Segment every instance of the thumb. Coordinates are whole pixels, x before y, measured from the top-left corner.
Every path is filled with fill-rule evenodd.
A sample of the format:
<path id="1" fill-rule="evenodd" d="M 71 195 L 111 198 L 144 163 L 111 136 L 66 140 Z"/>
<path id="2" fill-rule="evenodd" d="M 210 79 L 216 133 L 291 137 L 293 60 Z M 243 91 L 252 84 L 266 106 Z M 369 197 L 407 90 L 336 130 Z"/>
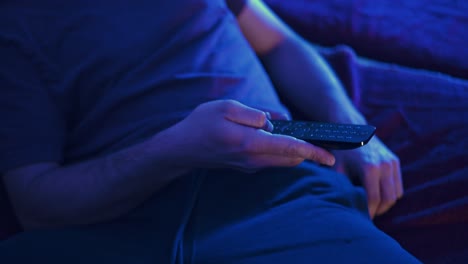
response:
<path id="1" fill-rule="evenodd" d="M 292 119 L 289 113 L 286 112 L 282 112 L 268 109 L 260 108 L 258 109 L 266 112 L 270 114 L 270 118 L 269 116 L 268 119 L 273 120 L 290 120 Z"/>
<path id="2" fill-rule="evenodd" d="M 239 124 L 256 128 L 261 128 L 272 132 L 273 126 L 268 119 L 270 115 L 269 113 L 247 106 L 238 102 L 236 102 L 234 106 L 229 109 L 225 114 L 225 118 L 228 120 Z"/>

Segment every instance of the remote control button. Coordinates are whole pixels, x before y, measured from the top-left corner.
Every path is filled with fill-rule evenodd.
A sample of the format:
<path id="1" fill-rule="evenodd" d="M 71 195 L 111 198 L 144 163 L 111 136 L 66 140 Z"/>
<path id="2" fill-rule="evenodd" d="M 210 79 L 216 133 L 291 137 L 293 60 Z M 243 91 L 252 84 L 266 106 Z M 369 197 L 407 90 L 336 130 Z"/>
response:
<path id="1" fill-rule="evenodd" d="M 293 121 L 271 120 L 274 126 L 273 133 L 289 135 L 312 143 L 318 146 L 334 149 L 347 149 L 359 147 L 365 144 L 372 136 L 374 134 L 375 128 L 367 125 L 359 125 L 337 124 L 329 123 L 311 122 Z"/>

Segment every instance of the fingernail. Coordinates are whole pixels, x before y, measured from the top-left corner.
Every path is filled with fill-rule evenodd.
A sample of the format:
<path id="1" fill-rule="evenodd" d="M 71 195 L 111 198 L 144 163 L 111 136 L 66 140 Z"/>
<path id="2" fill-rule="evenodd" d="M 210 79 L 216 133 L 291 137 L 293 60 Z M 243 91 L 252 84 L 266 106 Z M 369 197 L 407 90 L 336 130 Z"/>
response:
<path id="1" fill-rule="evenodd" d="M 265 112 L 265 114 L 268 120 L 271 120 L 271 116 L 270 112 Z"/>
<path id="2" fill-rule="evenodd" d="M 268 120 L 267 119 L 263 128 L 265 130 L 269 132 L 272 132 L 274 128 L 272 123 Z"/>

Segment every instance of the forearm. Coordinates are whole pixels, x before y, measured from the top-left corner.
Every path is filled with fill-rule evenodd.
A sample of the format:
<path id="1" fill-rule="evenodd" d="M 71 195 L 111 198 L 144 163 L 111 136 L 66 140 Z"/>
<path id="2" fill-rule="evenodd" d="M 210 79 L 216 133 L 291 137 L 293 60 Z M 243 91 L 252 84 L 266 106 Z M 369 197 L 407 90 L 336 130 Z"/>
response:
<path id="1" fill-rule="evenodd" d="M 25 181 L 24 188 L 19 192 L 23 194 L 21 199 L 16 199 L 19 216 L 26 228 L 34 228 L 55 227 L 95 223 L 112 219 L 130 211 L 170 182 L 187 171 L 177 166 L 174 161 L 177 157 L 176 148 L 177 140 L 168 130 L 163 132 L 142 143 L 115 153 L 109 156 L 73 165 L 54 168 Z"/>
<path id="2" fill-rule="evenodd" d="M 272 81 L 282 97 L 299 109 L 307 118 L 311 119 L 347 123 L 365 123 L 364 119 L 351 102 L 342 86 L 332 71 L 315 50 L 284 23 L 260 0 L 250 0 L 244 9 L 238 17 L 238 21 L 243 34 L 262 61 Z"/>
<path id="3" fill-rule="evenodd" d="M 342 85 L 326 62 L 322 58 L 313 47 L 293 33 L 286 36 L 275 48 L 260 57 L 273 83 L 282 97 L 292 104 L 304 115 L 309 119 L 342 123 L 365 123 L 365 119 L 354 106 L 351 101 Z"/>

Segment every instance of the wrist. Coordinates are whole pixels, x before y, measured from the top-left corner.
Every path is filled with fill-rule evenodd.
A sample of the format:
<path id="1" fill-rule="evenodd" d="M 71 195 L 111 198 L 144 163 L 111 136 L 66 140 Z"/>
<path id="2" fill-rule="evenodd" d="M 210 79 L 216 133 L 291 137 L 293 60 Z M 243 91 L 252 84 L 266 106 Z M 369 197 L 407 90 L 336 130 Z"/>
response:
<path id="1" fill-rule="evenodd" d="M 188 172 L 196 167 L 194 156 L 196 152 L 195 148 L 197 144 L 192 142 L 191 137 L 187 133 L 191 133 L 183 126 L 183 122 L 180 122 L 158 133 L 149 139 L 149 148 L 151 151 L 152 160 L 158 161 L 158 167 L 160 166 L 167 170 L 172 170 L 184 172 Z"/>

